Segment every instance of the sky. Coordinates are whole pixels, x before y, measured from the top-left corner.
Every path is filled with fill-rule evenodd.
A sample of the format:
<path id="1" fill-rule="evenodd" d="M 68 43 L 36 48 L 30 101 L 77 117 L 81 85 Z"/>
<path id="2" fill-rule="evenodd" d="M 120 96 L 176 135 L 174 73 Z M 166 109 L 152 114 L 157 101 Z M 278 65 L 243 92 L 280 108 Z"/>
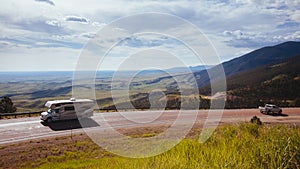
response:
<path id="1" fill-rule="evenodd" d="M 196 26 L 213 46 L 221 60 L 198 61 L 186 48 L 181 40 L 162 34 L 153 34 L 133 35 L 123 39 L 115 36 L 114 31 L 104 35 L 120 40 L 97 68 L 101 70 L 115 70 L 123 63 L 127 63 L 126 69 L 130 69 L 142 62 L 144 57 L 149 66 L 154 66 L 159 62 L 168 62 L 168 64 L 160 64 L 165 68 L 182 66 L 178 60 L 169 58 L 168 52 L 172 51 L 183 61 L 185 66 L 194 66 L 204 64 L 218 64 L 218 62 L 226 61 L 262 47 L 274 45 L 287 41 L 300 41 L 300 0 L 213 0 L 191 1 L 176 0 L 170 1 L 146 0 L 131 0 L 126 1 L 116 0 L 65 0 L 61 1 L 53 0 L 2 0 L 0 8 L 0 71 L 71 71 L 75 69 L 80 57 L 85 54 L 84 50 L 92 40 L 100 34 L 102 29 L 124 17 L 152 12 L 177 16 Z M 185 27 L 173 29 L 160 24 L 158 29 L 165 33 L 173 32 L 191 42 L 199 38 L 193 30 Z M 139 58 L 137 63 L 133 58 L 131 62 L 126 62 L 126 58 L 131 55 Z M 141 25 L 144 27 L 151 26 L 150 20 L 148 25 Z M 128 24 L 131 29 L 137 26 Z M 150 51 L 145 55 L 144 50 Z M 209 54 L 205 54 L 209 59 Z"/>

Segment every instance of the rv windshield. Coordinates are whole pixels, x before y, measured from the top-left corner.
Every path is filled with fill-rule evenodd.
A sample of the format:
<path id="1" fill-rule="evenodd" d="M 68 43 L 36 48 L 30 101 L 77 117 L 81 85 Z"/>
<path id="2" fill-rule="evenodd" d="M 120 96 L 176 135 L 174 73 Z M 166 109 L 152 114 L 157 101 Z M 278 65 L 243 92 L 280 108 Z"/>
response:
<path id="1" fill-rule="evenodd" d="M 59 113 L 59 109 L 48 109 L 48 111 L 46 112 L 51 113 Z"/>

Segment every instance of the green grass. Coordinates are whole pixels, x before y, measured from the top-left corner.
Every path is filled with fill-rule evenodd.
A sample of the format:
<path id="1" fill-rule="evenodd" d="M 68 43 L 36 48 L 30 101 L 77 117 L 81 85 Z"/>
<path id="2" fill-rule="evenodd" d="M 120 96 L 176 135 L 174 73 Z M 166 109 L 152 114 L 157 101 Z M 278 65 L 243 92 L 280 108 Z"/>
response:
<path id="1" fill-rule="evenodd" d="M 195 139 L 185 139 L 175 147 L 169 151 L 154 157 L 138 159 L 134 159 L 116 156 L 111 154 L 110 156 L 104 155 L 100 158 L 99 155 L 93 154 L 93 150 L 77 152 L 66 152 L 60 156 L 51 156 L 41 160 L 41 164 L 40 168 L 87 168 L 91 169 L 96 168 L 127 168 L 132 169 L 137 168 L 141 169 L 156 168 L 160 169 L 171 168 L 247 168 L 295 168 L 300 168 L 300 131 L 298 127 L 283 125 L 267 125 L 259 126 L 255 124 L 243 123 L 242 124 L 219 127 L 209 140 L 202 144 Z"/>

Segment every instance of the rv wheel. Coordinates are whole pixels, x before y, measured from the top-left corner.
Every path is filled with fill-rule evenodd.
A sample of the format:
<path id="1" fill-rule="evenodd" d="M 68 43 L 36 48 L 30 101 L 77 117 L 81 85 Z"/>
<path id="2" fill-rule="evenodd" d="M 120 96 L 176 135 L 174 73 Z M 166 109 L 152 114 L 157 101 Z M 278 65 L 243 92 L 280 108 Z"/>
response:
<path id="1" fill-rule="evenodd" d="M 48 118 L 47 121 L 47 123 L 51 123 L 52 122 L 52 118 Z"/>

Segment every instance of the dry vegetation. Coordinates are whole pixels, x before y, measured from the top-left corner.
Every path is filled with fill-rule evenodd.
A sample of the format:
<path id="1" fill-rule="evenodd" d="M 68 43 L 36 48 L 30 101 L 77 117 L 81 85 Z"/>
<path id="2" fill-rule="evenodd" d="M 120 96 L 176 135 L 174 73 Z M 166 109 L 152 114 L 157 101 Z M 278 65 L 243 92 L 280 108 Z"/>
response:
<path id="1" fill-rule="evenodd" d="M 260 125 L 248 123 L 242 123 L 235 125 L 227 125 L 219 127 L 209 140 L 202 144 L 198 142 L 199 128 L 194 127 L 186 139 L 169 151 L 154 157 L 139 159 L 132 159 L 117 156 L 106 151 L 94 144 L 86 135 L 82 134 L 76 135 L 72 137 L 61 137 L 38 140 L 0 147 L 1 162 L 0 165 L 4 168 L 14 168 L 18 167 L 27 168 L 37 167 L 42 168 L 300 168 L 300 128 L 296 126 L 282 125 Z M 122 133 L 132 137 L 151 137 L 163 131 L 167 126 L 158 126 L 153 128 L 133 128 L 125 130 L 121 130 Z"/>

